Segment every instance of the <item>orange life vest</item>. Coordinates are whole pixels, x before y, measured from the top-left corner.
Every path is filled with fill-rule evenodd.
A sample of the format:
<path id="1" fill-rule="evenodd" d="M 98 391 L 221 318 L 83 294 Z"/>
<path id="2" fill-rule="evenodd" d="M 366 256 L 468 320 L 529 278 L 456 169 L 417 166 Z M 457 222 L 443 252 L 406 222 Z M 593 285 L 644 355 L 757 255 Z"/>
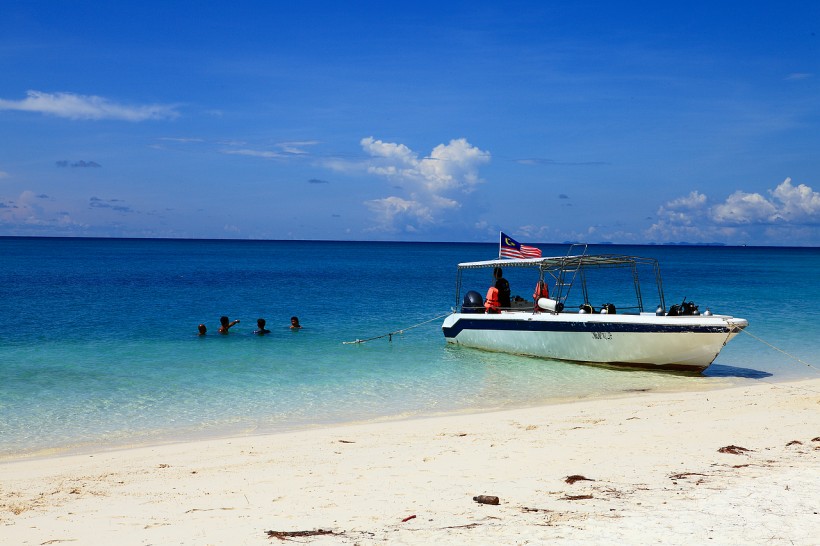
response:
<path id="1" fill-rule="evenodd" d="M 539 313 L 541 310 L 537 303 L 540 298 L 549 298 L 549 292 L 547 284 L 543 280 L 539 280 L 536 286 L 535 291 L 533 295 L 534 311 Z"/>
<path id="2" fill-rule="evenodd" d="M 543 281 L 538 281 L 533 295 L 533 299 L 537 304 L 538 299 L 543 298 L 549 298 L 549 292 L 547 284 Z"/>
<path id="3" fill-rule="evenodd" d="M 487 313 L 500 313 L 499 308 L 498 289 L 494 287 L 490 287 L 488 290 L 484 306 Z"/>

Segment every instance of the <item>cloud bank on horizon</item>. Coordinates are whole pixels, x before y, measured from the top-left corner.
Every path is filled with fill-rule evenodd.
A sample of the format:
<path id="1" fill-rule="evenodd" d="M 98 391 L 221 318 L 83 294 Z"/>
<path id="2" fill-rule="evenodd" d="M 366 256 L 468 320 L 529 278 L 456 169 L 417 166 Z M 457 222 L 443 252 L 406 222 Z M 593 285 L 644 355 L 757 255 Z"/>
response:
<path id="1" fill-rule="evenodd" d="M 0 23 L 0 71 L 9 76 L 0 87 L 0 235 L 445 241 L 494 241 L 501 229 L 526 242 L 700 243 L 820 246 L 820 71 L 820 44 L 813 21 L 820 20 L 820 4 L 784 12 L 775 2 L 762 2 L 738 15 L 698 0 L 686 14 L 664 5 L 636 13 L 637 8 L 569 6 L 554 2 L 511 9 L 486 2 L 441 7 L 387 5 L 365 11 L 312 0 L 302 6 L 254 5 L 253 16 L 214 2 L 193 22 L 182 6 L 162 4 L 164 16 L 156 20 L 144 4 L 126 2 L 119 10 L 45 11 L 23 4 L 12 6 Z M 201 28 L 213 28 L 214 39 L 202 40 Z"/>
<path id="2" fill-rule="evenodd" d="M 657 212 L 657 220 L 646 232 L 648 239 L 666 241 L 735 241 L 788 240 L 793 237 L 810 239 L 820 226 L 820 194 L 805 184 L 793 185 L 791 178 L 787 178 L 768 193 L 768 197 L 758 193 L 734 192 L 721 203 L 710 206 L 706 195 L 696 191 L 661 205 Z"/>

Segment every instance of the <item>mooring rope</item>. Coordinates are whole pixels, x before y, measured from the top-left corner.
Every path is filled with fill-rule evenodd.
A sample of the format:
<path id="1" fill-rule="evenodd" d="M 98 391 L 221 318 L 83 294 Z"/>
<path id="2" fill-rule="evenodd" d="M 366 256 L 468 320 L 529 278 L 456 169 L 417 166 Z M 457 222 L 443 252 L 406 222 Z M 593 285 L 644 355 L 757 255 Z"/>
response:
<path id="1" fill-rule="evenodd" d="M 798 357 L 791 354 L 781 349 L 753 334 L 752 334 L 745 329 L 741 331 L 743 332 L 764 344 L 776 350 L 808 367 L 812 368 L 816 370 L 820 371 L 820 368 L 810 363 L 804 361 Z"/>
<path id="2" fill-rule="evenodd" d="M 364 339 L 357 339 L 354 341 L 343 341 L 342 344 L 359 344 L 386 337 L 391 341 L 394 334 L 401 334 L 408 330 L 424 325 L 447 316 L 452 313 L 448 312 L 417 324 L 384 334 Z"/>

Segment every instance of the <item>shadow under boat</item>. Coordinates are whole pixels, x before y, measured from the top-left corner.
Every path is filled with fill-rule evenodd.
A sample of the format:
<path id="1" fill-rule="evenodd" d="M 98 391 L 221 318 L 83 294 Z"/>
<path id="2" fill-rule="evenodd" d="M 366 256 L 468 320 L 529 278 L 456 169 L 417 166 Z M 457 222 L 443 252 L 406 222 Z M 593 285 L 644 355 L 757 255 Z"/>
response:
<path id="1" fill-rule="evenodd" d="M 760 370 L 732 366 L 719 364 L 712 364 L 702 372 L 702 375 L 708 377 L 732 377 L 758 379 L 772 377 L 772 373 Z"/>

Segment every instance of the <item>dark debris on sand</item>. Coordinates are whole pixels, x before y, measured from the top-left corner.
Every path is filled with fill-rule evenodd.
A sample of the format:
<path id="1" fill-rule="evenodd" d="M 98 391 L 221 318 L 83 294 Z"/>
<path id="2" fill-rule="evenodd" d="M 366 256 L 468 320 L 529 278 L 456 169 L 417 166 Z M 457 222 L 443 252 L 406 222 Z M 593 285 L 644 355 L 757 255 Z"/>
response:
<path id="1" fill-rule="evenodd" d="M 572 475 L 565 478 L 565 482 L 569 484 L 573 484 L 578 481 L 596 481 L 593 479 L 591 479 L 581 475 Z"/>
<path id="2" fill-rule="evenodd" d="M 276 538 L 280 540 L 287 540 L 296 537 L 305 537 L 325 535 L 340 535 L 344 533 L 339 533 L 329 530 L 317 529 L 319 530 L 297 531 L 276 531 L 270 530 L 266 531 L 268 538 Z"/>
<path id="3" fill-rule="evenodd" d="M 725 446 L 718 449 L 718 452 L 739 455 L 752 450 L 743 447 L 732 445 L 728 445 L 730 446 Z"/>

